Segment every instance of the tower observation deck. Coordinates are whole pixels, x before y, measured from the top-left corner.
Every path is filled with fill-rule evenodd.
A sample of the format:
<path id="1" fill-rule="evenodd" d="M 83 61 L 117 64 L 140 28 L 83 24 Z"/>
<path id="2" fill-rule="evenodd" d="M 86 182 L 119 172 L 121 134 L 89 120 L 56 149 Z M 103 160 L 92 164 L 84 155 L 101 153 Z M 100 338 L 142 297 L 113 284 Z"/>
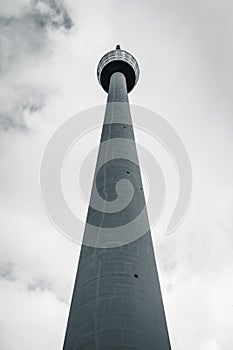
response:
<path id="1" fill-rule="evenodd" d="M 140 171 L 128 98 L 128 93 L 132 91 L 139 78 L 139 67 L 137 62 L 131 54 L 123 50 L 117 45 L 116 49 L 105 54 L 100 61 L 97 70 L 98 81 L 108 94 L 107 102 L 93 184 L 83 240 L 66 331 L 63 350 L 126 350 L 130 349 L 151 350 L 171 350 L 155 258 Z M 123 187 L 117 186 L 123 181 Z M 108 204 L 113 206 L 108 210 Z"/>

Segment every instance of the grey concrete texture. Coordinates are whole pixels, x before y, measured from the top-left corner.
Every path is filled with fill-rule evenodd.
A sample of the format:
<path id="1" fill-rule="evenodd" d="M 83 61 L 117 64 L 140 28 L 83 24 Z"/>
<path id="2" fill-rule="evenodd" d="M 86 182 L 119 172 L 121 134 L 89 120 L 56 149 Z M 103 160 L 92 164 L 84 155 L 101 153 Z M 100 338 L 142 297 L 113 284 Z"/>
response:
<path id="1" fill-rule="evenodd" d="M 118 71 L 111 76 L 104 123 L 102 131 L 101 141 L 88 213 L 86 226 L 73 293 L 63 350 L 111 350 L 116 349 L 171 350 L 161 292 L 146 208 L 143 188 L 139 166 L 129 159 L 137 159 L 137 154 L 127 93 L 127 86 L 125 76 Z M 96 248 L 85 245 L 85 237 L 94 236 L 93 240 L 100 240 L 104 229 L 106 241 L 108 239 L 107 232 L 113 228 L 120 233 L 115 240 L 121 240 L 125 232 L 124 227 L 131 231 L 129 233 L 133 238 L 130 243 L 111 248 L 111 238 L 109 248 Z M 118 211 L 106 212 L 103 206 L 102 210 L 96 209 L 97 195 L 102 198 L 104 202 L 114 202 L 119 194 L 116 185 L 121 180 L 125 180 L 123 198 L 125 193 L 126 200 L 124 208 Z M 104 142 L 116 140 L 130 140 L 126 145 L 123 141 L 117 147 L 126 147 L 125 154 L 131 154 L 129 158 L 114 158 L 113 147 L 103 147 Z M 133 234 L 141 230 L 143 235 Z M 134 220 L 140 216 L 140 222 Z M 102 158 L 107 160 L 103 165 Z"/>

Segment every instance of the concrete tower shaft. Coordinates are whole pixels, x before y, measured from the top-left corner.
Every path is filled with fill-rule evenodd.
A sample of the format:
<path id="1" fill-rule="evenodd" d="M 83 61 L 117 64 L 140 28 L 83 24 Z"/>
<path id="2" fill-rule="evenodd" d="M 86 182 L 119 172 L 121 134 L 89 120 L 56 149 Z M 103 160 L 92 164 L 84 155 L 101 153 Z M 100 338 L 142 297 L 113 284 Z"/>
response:
<path id="1" fill-rule="evenodd" d="M 112 158 L 112 147 L 104 147 L 105 142 L 119 140 L 118 146 L 126 154 L 130 154 L 130 159 L 137 159 L 137 154 L 127 92 L 131 91 L 138 79 L 139 69 L 135 59 L 129 59 L 130 54 L 124 54 L 118 48 L 111 53 L 104 56 L 98 67 L 98 77 L 101 84 L 108 93 L 108 97 L 99 151 L 84 236 L 74 288 L 63 350 L 121 350 L 129 349 L 152 350 L 171 350 L 165 316 L 148 219 L 146 210 L 140 219 L 140 223 L 134 223 L 135 219 L 145 210 L 145 201 L 139 166 L 126 158 Z M 133 197 L 126 207 L 118 211 L 107 212 L 103 210 L 96 209 L 96 188 L 99 196 L 107 202 L 112 202 L 117 198 L 116 185 L 121 179 L 126 179 L 125 192 L 131 191 L 133 186 Z M 109 249 L 108 242 L 109 238 L 111 247 L 113 228 L 116 233 L 116 241 L 120 244 Z M 124 241 L 125 235 L 130 238 L 125 245 Z M 125 144 L 122 140 L 130 140 L 129 144 Z M 124 65 L 119 64 L 121 56 Z M 106 163 L 102 164 L 102 159 L 106 159 Z M 92 246 L 86 244 L 92 240 Z M 124 226 L 128 228 L 127 232 L 124 231 Z"/>

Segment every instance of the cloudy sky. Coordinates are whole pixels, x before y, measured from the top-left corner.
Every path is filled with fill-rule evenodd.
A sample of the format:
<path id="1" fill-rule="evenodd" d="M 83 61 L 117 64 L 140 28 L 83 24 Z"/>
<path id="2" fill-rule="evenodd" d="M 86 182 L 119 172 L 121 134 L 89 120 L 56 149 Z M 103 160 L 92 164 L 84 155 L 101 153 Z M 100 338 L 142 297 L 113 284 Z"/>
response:
<path id="1" fill-rule="evenodd" d="M 152 229 L 171 341 L 174 350 L 232 350 L 233 298 L 232 268 L 233 264 L 233 170 L 232 163 L 233 139 L 232 100 L 233 21 L 233 5 L 231 0 L 169 0 L 129 0 L 125 1 L 109 0 L 92 1 L 88 0 L 2 0 L 0 7 L 0 183 L 0 211 L 1 215 L 0 250 L 0 350 L 61 350 L 80 247 L 62 236 L 52 225 L 44 211 L 40 196 L 39 173 L 41 158 L 49 138 L 60 124 L 74 114 L 85 109 L 105 102 L 107 96 L 98 84 L 96 77 L 96 66 L 100 57 L 118 43 L 134 54 L 140 64 L 141 76 L 138 85 L 130 95 L 131 102 L 152 109 L 166 118 L 176 129 L 186 145 L 192 164 L 194 178 L 193 199 L 184 223 L 170 236 L 163 234 L 162 225 Z M 143 145 L 143 137 L 136 131 L 137 141 Z M 92 142 L 96 145 L 100 136 L 97 132 Z"/>

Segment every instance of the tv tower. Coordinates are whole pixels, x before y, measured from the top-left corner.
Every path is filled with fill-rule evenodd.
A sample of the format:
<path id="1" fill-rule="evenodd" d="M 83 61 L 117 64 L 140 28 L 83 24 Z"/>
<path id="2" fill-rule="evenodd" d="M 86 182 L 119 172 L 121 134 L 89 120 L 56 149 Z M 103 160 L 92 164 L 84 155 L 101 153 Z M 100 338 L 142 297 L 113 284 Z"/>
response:
<path id="1" fill-rule="evenodd" d="M 139 70 L 138 63 L 132 55 L 117 45 L 116 49 L 105 54 L 100 61 L 97 70 L 98 80 L 108 96 L 93 185 L 79 261 L 67 326 L 63 350 L 124 350 L 129 349 L 152 350 L 171 350 L 157 269 L 156 265 L 143 188 L 140 171 L 128 98 L 128 94 L 135 86 L 139 77 Z M 117 185 L 123 180 L 123 188 Z M 108 204 L 113 206 L 108 210 Z M 119 196 L 121 201 L 116 202 Z"/>

